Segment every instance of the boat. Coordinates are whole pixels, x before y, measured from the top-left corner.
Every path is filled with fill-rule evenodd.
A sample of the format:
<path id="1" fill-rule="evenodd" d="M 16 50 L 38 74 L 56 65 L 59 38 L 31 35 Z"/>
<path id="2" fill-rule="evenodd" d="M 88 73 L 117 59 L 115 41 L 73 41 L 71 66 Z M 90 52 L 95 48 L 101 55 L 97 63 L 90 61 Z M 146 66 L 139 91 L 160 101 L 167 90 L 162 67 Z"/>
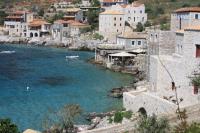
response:
<path id="1" fill-rule="evenodd" d="M 15 51 L 1 51 L 0 54 L 10 54 L 15 53 Z"/>
<path id="2" fill-rule="evenodd" d="M 79 56 L 66 56 L 66 59 L 75 59 L 79 58 Z"/>

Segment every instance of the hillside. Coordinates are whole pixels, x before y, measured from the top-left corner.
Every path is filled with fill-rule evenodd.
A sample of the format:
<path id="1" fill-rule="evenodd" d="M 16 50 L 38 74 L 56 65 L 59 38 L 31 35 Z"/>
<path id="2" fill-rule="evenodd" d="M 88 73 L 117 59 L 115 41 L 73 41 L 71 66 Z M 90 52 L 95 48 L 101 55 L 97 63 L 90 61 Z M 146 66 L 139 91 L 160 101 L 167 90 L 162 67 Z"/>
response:
<path id="1" fill-rule="evenodd" d="M 152 25 L 155 25 L 160 24 L 164 26 L 164 29 L 168 29 L 169 28 L 170 16 L 171 12 L 172 12 L 177 9 L 182 7 L 195 6 L 200 6 L 200 0 L 139 0 L 140 2 L 145 4 L 146 8 L 146 12 L 148 13 L 148 17 L 149 21 Z M 27 6 L 30 7 L 33 5 L 42 6 L 43 6 L 44 9 L 49 7 L 49 5 L 58 0 L 0 0 L 0 6 L 3 7 L 10 5 L 16 5 L 16 2 L 20 2 L 23 5 L 26 1 Z M 26 6 L 21 6 L 22 8 Z M 128 0 L 131 1 L 135 1 L 133 0 Z M 27 3 L 28 1 L 28 5 Z M 5 6 L 2 6 L 3 5 Z"/>

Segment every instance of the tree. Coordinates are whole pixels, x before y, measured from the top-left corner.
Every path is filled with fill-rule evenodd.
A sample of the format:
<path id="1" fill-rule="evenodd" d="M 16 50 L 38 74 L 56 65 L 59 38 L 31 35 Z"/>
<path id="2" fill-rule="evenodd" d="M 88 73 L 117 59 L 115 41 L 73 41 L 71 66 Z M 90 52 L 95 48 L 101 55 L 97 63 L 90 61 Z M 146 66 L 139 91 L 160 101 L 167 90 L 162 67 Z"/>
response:
<path id="1" fill-rule="evenodd" d="M 186 129 L 185 133 L 200 133 L 200 123 L 193 123 Z"/>
<path id="2" fill-rule="evenodd" d="M 80 0 L 73 0 L 72 4 L 81 4 L 82 1 Z"/>
<path id="3" fill-rule="evenodd" d="M 3 25 L 5 18 L 7 15 L 5 12 L 6 11 L 0 11 L 0 25 Z"/>
<path id="4" fill-rule="evenodd" d="M 136 0 L 128 0 L 129 5 L 130 4 L 134 2 Z"/>
<path id="5" fill-rule="evenodd" d="M 53 133 L 57 132 L 59 133 L 65 131 L 63 132 L 69 133 L 73 133 L 75 132 L 74 123 L 75 118 L 81 113 L 81 109 L 79 105 L 73 104 L 68 104 L 70 105 L 66 105 L 58 111 L 54 111 L 50 110 L 45 119 L 43 122 L 45 130 L 44 132 L 49 133 Z"/>
<path id="6" fill-rule="evenodd" d="M 12 123 L 10 119 L 0 119 L 0 133 L 19 133 L 18 127 L 14 124 Z"/>
<path id="7" fill-rule="evenodd" d="M 100 7 L 100 2 L 97 0 L 91 0 L 91 6 L 94 7 Z"/>
<path id="8" fill-rule="evenodd" d="M 145 117 L 141 116 L 141 117 L 136 125 L 136 128 L 139 133 L 168 133 L 170 129 L 169 123 L 167 119 L 165 118 L 156 118 L 158 117 L 154 114 L 151 116 Z"/>
<path id="9" fill-rule="evenodd" d="M 142 32 L 144 29 L 143 25 L 141 25 L 143 24 L 139 22 L 136 27 L 136 31 L 138 32 Z"/>
<path id="10" fill-rule="evenodd" d="M 98 10 L 94 10 L 90 9 L 87 13 L 87 15 L 86 13 L 88 23 L 90 24 L 92 29 L 94 29 L 98 27 L 98 24 L 99 12 Z"/>
<path id="11" fill-rule="evenodd" d="M 44 9 L 42 7 L 40 10 L 39 8 L 38 15 L 42 17 L 44 16 Z"/>
<path id="12" fill-rule="evenodd" d="M 195 86 L 200 87 L 200 76 L 194 76 L 196 77 L 192 78 L 192 84 Z"/>

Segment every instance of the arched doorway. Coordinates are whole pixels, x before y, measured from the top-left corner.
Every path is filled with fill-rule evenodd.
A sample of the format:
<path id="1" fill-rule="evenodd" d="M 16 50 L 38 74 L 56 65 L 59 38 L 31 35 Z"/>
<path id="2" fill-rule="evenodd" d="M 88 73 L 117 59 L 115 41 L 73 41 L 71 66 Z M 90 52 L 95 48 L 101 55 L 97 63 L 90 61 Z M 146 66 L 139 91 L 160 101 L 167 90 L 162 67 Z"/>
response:
<path id="1" fill-rule="evenodd" d="M 141 109 L 140 107 L 138 111 L 142 116 L 147 117 L 147 113 L 144 107 L 141 107 Z"/>
<path id="2" fill-rule="evenodd" d="M 30 36 L 31 37 L 33 37 L 33 33 L 31 31 Z"/>
<path id="3" fill-rule="evenodd" d="M 38 37 L 38 33 L 35 33 L 35 37 Z"/>

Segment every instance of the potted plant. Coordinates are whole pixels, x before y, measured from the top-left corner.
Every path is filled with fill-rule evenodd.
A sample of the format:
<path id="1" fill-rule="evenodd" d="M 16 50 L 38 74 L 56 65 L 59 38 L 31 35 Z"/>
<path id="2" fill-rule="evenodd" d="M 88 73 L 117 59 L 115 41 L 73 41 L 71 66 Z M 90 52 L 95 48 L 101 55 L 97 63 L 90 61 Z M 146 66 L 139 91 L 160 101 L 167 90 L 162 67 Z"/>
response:
<path id="1" fill-rule="evenodd" d="M 200 86 L 200 76 L 196 77 L 195 76 L 192 80 L 192 83 L 194 87 L 194 94 L 198 94 L 198 90 Z"/>

